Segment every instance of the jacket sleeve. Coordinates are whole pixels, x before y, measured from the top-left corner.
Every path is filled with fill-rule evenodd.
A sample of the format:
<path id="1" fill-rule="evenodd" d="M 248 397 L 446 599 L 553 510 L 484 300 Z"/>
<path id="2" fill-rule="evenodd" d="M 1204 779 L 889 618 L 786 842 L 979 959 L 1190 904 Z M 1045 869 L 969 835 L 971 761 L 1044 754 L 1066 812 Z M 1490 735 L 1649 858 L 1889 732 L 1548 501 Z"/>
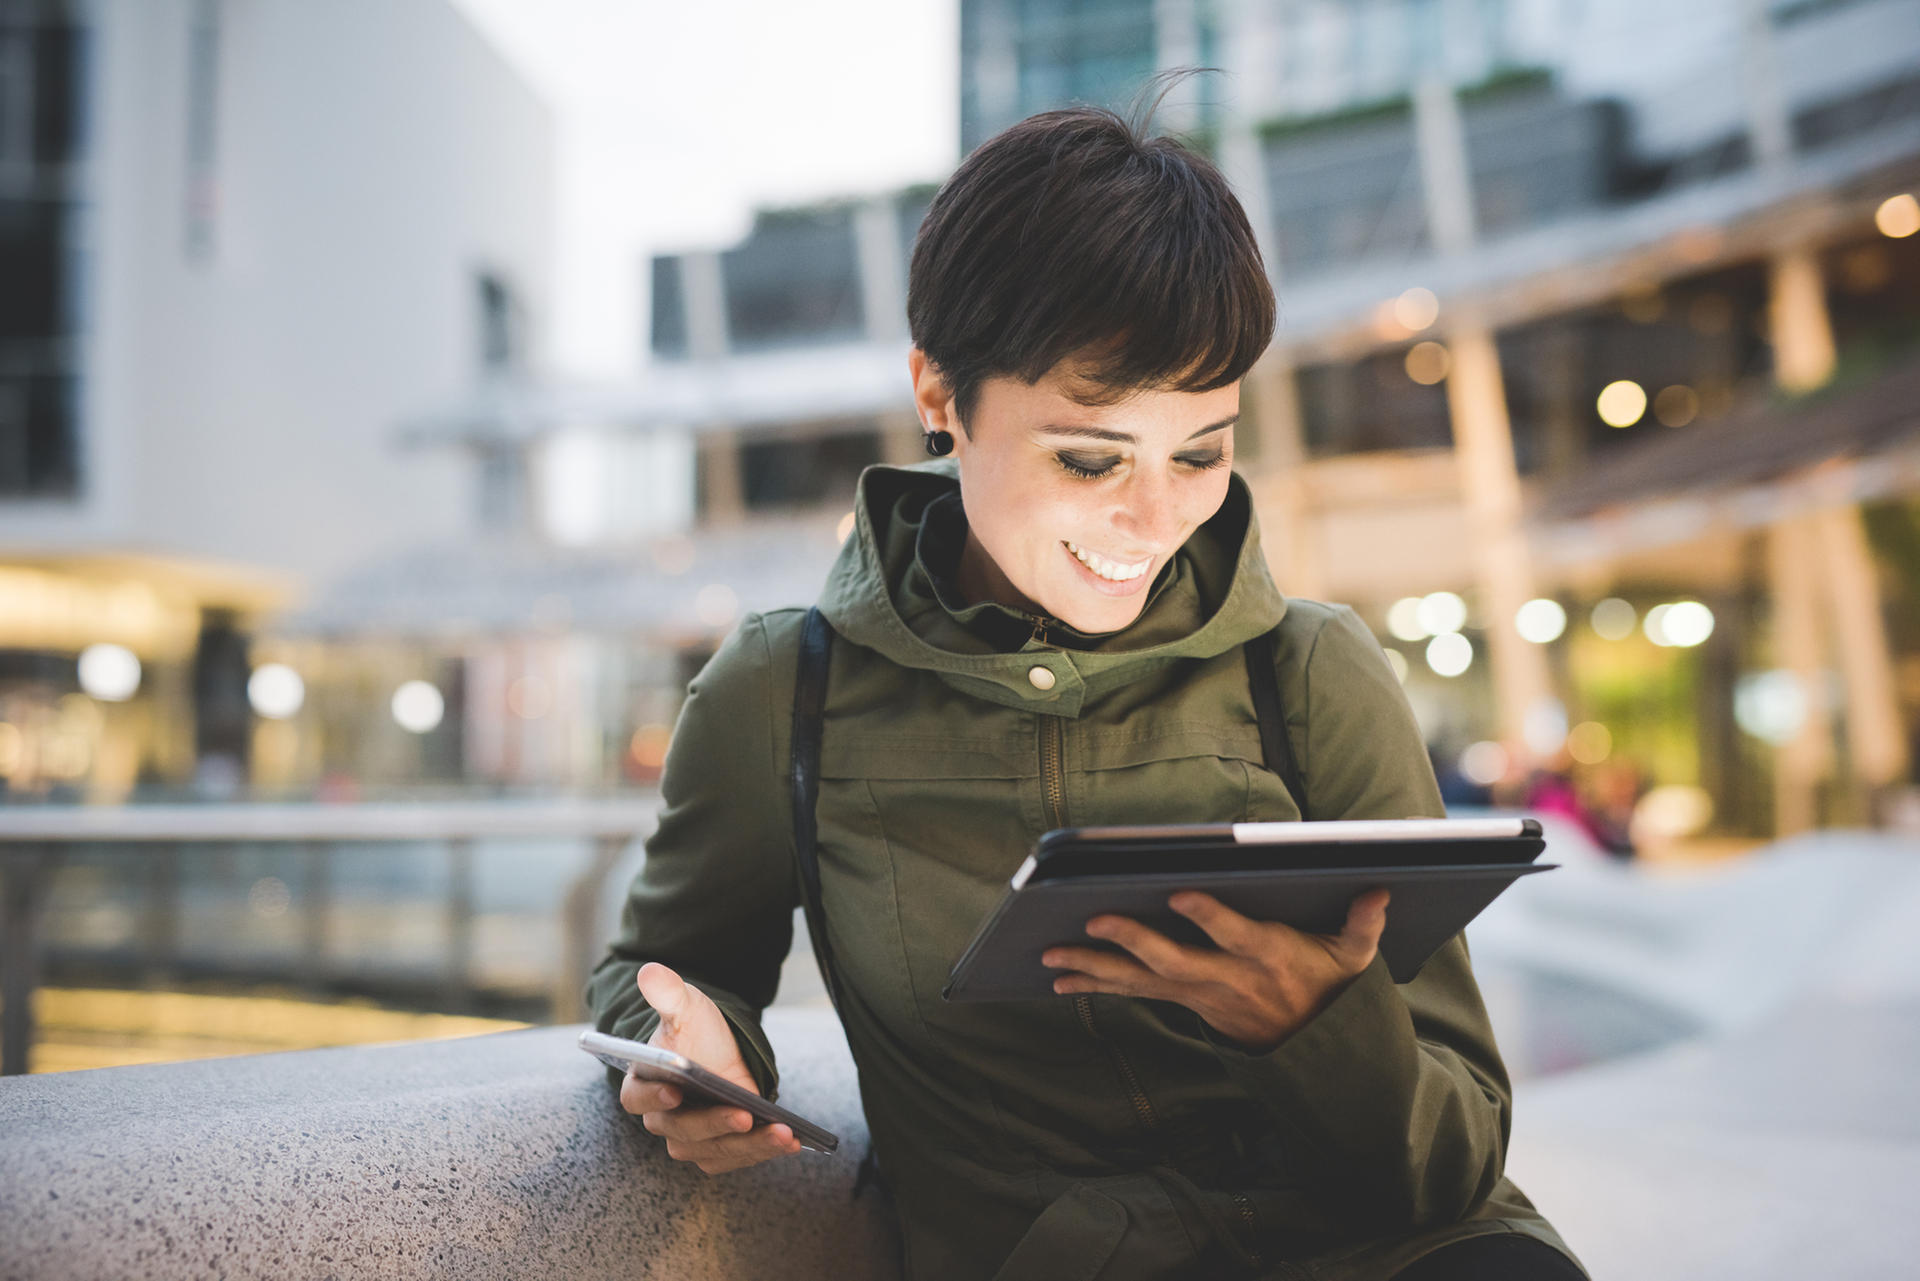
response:
<path id="1" fill-rule="evenodd" d="M 619 934 L 589 980 L 585 996 L 599 1030 L 645 1042 L 660 1021 L 635 986 L 638 967 L 651 960 L 670 966 L 712 999 L 730 1022 L 743 1057 L 764 1096 L 772 1099 L 778 1086 L 774 1055 L 760 1024 L 760 1013 L 775 995 L 781 965 L 792 940 L 792 913 L 798 901 L 790 833 L 790 804 L 781 785 L 784 744 L 773 699 L 773 659 L 763 618 L 748 616 L 691 683 L 670 743 L 661 783 L 663 811 L 624 906 Z"/>
<path id="2" fill-rule="evenodd" d="M 1338 1217 L 1365 1231 L 1389 1231 L 1455 1221 L 1489 1195 L 1502 1177 L 1511 1113 L 1510 1087 L 1461 936 L 1437 951 L 1412 982 L 1396 986 L 1379 957 L 1311 1021 L 1268 1054 L 1248 1054 L 1217 1040 L 1215 1046 L 1230 1074 L 1274 1115 Z M 1315 632 L 1296 705 L 1307 709 L 1303 770 L 1315 819 L 1395 819 L 1445 815 L 1417 723 L 1373 635 L 1350 609 L 1339 607 Z"/>

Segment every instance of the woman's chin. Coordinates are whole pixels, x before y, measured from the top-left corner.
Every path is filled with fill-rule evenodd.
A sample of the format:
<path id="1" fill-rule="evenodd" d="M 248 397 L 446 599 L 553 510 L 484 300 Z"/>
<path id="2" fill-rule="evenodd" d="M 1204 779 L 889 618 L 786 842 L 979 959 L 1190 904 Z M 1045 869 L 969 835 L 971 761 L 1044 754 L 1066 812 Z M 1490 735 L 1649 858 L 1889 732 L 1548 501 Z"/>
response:
<path id="1" fill-rule="evenodd" d="M 1125 597 L 1096 597 L 1091 600 L 1084 599 L 1082 593 L 1075 593 L 1076 599 L 1061 602 L 1061 608 L 1047 612 L 1081 634 L 1096 635 L 1118 631 L 1138 620 L 1145 601 L 1145 594 Z"/>

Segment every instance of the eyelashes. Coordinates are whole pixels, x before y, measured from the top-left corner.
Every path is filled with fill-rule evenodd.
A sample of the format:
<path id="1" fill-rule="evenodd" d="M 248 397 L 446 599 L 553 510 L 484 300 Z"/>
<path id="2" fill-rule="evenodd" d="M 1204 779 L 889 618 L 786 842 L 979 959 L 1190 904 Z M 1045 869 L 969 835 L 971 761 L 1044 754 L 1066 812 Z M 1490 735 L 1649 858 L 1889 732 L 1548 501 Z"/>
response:
<path id="1" fill-rule="evenodd" d="M 1054 455 L 1059 465 L 1070 475 L 1084 479 L 1096 479 L 1111 473 L 1118 466 L 1118 459 L 1113 457 L 1102 459 L 1089 459 L 1084 456 L 1061 453 Z"/>
<path id="2" fill-rule="evenodd" d="M 1118 455 L 1092 456 L 1062 452 L 1054 454 L 1056 461 L 1068 474 L 1081 479 L 1097 479 L 1110 475 L 1119 467 L 1121 460 Z M 1175 455 L 1175 462 L 1194 472 L 1208 471 L 1226 464 L 1227 460 L 1224 450 L 1203 454 Z"/>

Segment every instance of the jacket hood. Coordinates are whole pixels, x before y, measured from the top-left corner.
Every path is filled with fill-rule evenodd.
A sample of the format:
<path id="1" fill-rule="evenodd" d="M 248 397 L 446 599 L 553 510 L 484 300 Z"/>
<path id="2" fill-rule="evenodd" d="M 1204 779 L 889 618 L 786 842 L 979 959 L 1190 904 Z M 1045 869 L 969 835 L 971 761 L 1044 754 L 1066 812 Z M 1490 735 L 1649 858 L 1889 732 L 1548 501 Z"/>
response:
<path id="1" fill-rule="evenodd" d="M 932 672 L 960 691 L 997 703 L 1074 718 L 1087 700 L 1179 660 L 1213 658 L 1276 626 L 1286 609 L 1261 550 L 1249 489 L 1237 474 L 1230 476 L 1226 500 L 1161 570 L 1138 619 L 1119 631 L 1089 636 L 1050 620 L 1045 643 L 1034 637 L 1034 617 L 994 602 L 967 603 L 952 588 L 951 574 L 965 530 L 956 465 L 949 459 L 903 467 L 871 466 L 859 478 L 854 528 L 829 575 L 818 605 L 839 635 L 904 667 Z M 1029 677 L 1040 655 L 1056 682 L 1041 696 Z"/>

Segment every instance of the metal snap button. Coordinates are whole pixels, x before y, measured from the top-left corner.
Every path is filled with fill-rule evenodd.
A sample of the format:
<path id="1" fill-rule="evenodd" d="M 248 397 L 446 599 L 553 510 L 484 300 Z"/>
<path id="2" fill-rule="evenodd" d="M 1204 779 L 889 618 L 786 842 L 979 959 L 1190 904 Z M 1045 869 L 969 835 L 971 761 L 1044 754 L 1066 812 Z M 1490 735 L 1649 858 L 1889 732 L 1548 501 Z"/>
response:
<path id="1" fill-rule="evenodd" d="M 1031 684 L 1038 690 L 1045 691 L 1051 690 L 1056 685 L 1056 676 L 1047 666 L 1037 665 L 1029 669 L 1028 678 Z"/>

